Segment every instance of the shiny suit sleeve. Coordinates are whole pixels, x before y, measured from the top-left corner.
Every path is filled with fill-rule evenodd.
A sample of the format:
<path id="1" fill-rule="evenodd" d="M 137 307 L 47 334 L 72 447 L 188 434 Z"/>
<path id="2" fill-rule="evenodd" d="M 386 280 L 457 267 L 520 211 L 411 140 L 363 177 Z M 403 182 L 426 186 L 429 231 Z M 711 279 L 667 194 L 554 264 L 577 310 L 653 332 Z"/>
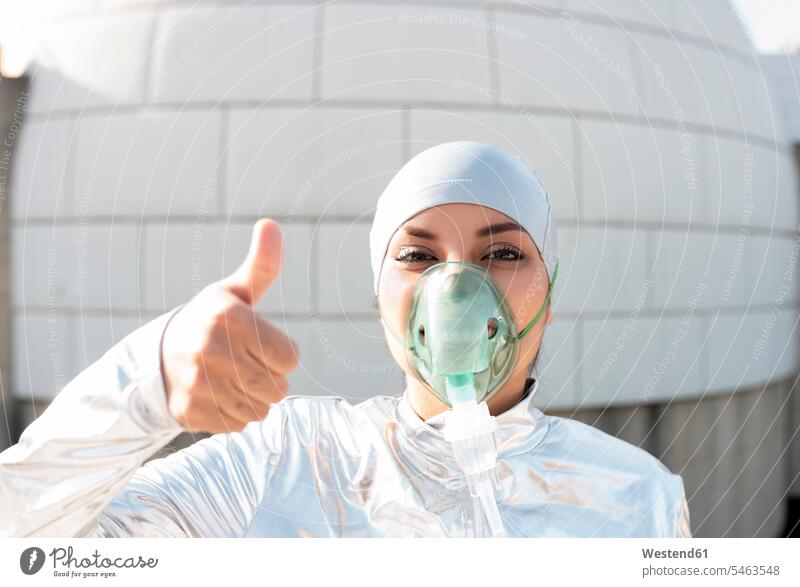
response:
<path id="1" fill-rule="evenodd" d="M 169 414 L 160 366 L 160 347 L 163 330 L 178 307 L 149 322 L 128 335 L 72 380 L 59 392 L 45 411 L 24 430 L 18 443 L 0 453 L 0 536 L 78 537 L 96 535 L 146 534 L 157 524 L 161 531 L 180 535 L 184 530 L 174 512 L 168 513 L 177 503 L 170 495 L 170 487 L 152 481 L 159 475 L 165 484 L 169 476 L 164 465 L 176 466 L 189 461 L 192 455 L 171 459 L 159 459 L 147 468 L 141 464 L 182 432 L 182 426 Z M 136 511 L 122 511 L 120 499 L 136 507 Z M 172 515 L 172 523 L 164 518 Z"/>
<path id="2" fill-rule="evenodd" d="M 683 538 L 692 538 L 690 518 L 690 513 L 685 493 L 685 490 L 682 478 L 678 475 L 675 475 L 679 489 L 679 495 L 677 499 L 677 510 L 674 537 Z"/>
<path id="3" fill-rule="evenodd" d="M 137 470 L 131 479 L 104 510 L 90 536 L 104 537 L 245 537 L 255 517 L 279 458 L 284 404 L 274 403 L 264 420 L 251 422 L 240 432 L 220 433 L 201 440 L 188 447 L 162 458 L 152 460 Z"/>

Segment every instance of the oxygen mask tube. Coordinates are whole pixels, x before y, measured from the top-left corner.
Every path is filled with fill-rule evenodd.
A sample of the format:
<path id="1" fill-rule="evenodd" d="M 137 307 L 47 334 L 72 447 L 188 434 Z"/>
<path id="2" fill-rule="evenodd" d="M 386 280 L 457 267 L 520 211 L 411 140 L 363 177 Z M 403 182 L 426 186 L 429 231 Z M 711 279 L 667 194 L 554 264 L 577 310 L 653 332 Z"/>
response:
<path id="1" fill-rule="evenodd" d="M 447 377 L 447 391 L 453 408 L 445 413 L 444 436 L 451 444 L 457 462 L 465 474 L 474 506 L 474 536 L 486 536 L 482 512 L 486 517 L 490 537 L 502 537 L 506 535 L 495 497 L 495 489 L 500 489 L 496 471 L 497 449 L 494 433 L 497 427 L 494 417 L 490 415 L 486 401 L 477 402 L 473 374 L 463 374 Z"/>

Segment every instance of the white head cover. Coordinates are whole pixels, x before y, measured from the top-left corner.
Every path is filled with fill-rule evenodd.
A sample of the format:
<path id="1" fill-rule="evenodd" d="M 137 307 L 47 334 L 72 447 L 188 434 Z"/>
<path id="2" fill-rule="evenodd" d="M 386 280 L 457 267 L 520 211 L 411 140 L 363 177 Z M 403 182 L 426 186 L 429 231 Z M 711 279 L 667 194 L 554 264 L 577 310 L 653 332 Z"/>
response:
<path id="1" fill-rule="evenodd" d="M 493 145 L 474 141 L 453 141 L 433 146 L 417 154 L 396 173 L 380 196 L 370 233 L 370 250 L 374 281 L 374 291 L 377 296 L 380 274 L 389 243 L 397 229 L 406 221 L 421 211 L 434 206 L 450 203 L 473 203 L 492 208 L 510 217 L 526 230 L 539 250 L 551 283 L 558 258 L 556 234 L 549 198 L 533 169 L 517 155 L 512 154 Z"/>

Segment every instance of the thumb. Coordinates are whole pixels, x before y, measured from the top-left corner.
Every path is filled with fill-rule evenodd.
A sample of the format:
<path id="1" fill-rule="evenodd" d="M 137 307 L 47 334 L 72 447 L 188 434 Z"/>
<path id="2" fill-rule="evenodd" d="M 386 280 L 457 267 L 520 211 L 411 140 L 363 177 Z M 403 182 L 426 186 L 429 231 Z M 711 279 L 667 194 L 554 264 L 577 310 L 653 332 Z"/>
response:
<path id="1" fill-rule="evenodd" d="M 256 222 L 253 229 L 249 251 L 244 261 L 234 273 L 222 280 L 223 285 L 245 302 L 253 306 L 265 292 L 278 276 L 281 268 L 283 253 L 283 241 L 281 231 L 277 222 L 267 217 Z"/>

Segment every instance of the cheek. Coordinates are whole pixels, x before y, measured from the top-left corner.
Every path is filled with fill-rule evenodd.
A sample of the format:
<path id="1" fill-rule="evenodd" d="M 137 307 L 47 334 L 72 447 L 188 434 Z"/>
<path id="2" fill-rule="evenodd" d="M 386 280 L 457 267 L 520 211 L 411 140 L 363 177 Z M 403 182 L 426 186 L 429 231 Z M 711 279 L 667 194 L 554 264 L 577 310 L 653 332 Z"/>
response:
<path id="1" fill-rule="evenodd" d="M 536 316 L 545 300 L 549 284 L 546 269 L 540 267 L 536 271 L 516 271 L 503 286 L 515 317 L 519 331 L 525 328 Z M 542 312 L 537 322 L 519 342 L 519 357 L 517 366 L 518 372 L 526 369 L 537 353 L 541 345 L 542 338 L 546 324 L 546 312 Z"/>
<path id="2" fill-rule="evenodd" d="M 540 318 L 539 322 L 530 330 L 528 334 L 519 341 L 519 350 L 518 369 L 526 368 L 536 355 L 540 348 L 545 326 L 544 318 Z"/>
<path id="3" fill-rule="evenodd" d="M 384 320 L 388 321 L 390 325 L 398 329 L 402 332 L 405 326 L 405 319 L 408 314 L 408 309 L 411 305 L 411 297 L 414 292 L 414 285 L 417 281 L 418 275 L 386 266 L 381 276 L 381 280 L 378 291 Z"/>
<path id="4" fill-rule="evenodd" d="M 385 327 L 389 328 L 399 339 L 404 340 L 406 323 L 414 288 L 418 275 L 411 272 L 407 272 L 385 265 L 381 278 L 379 288 L 380 311 Z M 391 349 L 398 363 L 404 364 L 400 359 L 403 351 L 394 339 L 389 338 L 392 342 Z"/>
<path id="5" fill-rule="evenodd" d="M 548 284 L 546 271 L 517 270 L 508 272 L 502 275 L 493 275 L 503 290 L 509 303 L 519 330 L 526 327 L 539 311 L 546 296 Z M 522 339 L 523 346 L 535 334 L 532 332 Z M 538 321 L 544 321 L 543 315 Z M 534 329 L 538 329 L 538 322 Z"/>

